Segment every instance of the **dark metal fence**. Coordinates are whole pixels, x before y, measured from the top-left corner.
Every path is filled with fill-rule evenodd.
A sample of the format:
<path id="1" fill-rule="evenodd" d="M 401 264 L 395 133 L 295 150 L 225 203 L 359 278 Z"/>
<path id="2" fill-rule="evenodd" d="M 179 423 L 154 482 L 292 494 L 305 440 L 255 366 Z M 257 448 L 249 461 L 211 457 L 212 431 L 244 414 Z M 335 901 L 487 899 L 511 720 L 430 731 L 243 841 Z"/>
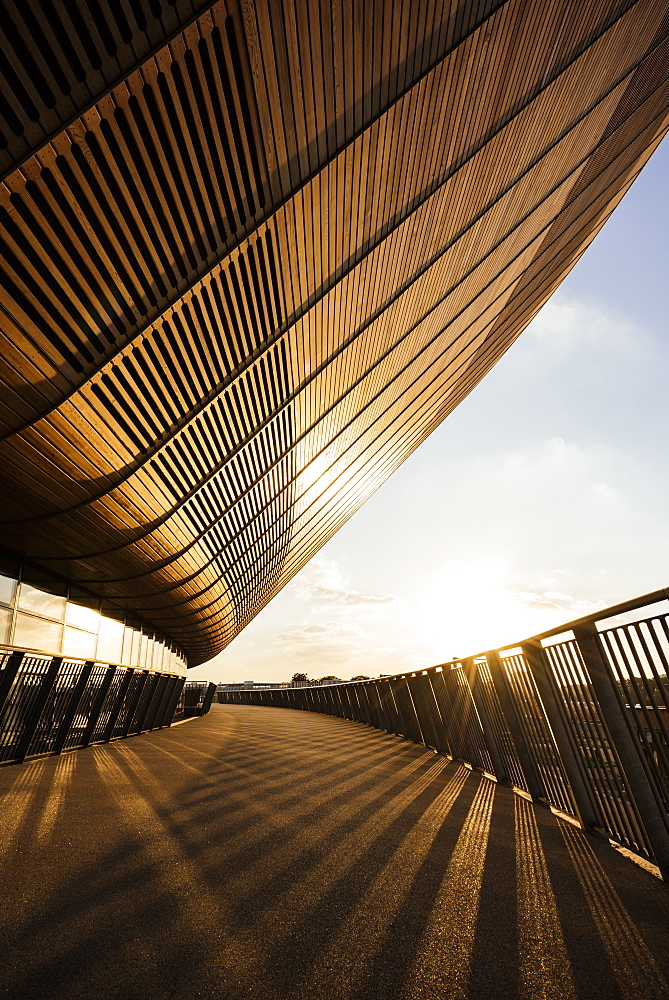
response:
<path id="1" fill-rule="evenodd" d="M 0 764 L 20 762 L 30 757 L 54 754 L 170 725 L 178 702 L 182 696 L 185 680 L 184 676 L 86 661 L 11 652 L 0 654 Z"/>
<path id="2" fill-rule="evenodd" d="M 187 681 L 183 688 L 174 713 L 174 720 L 196 716 L 203 716 L 209 711 L 216 691 L 216 684 L 205 681 Z"/>
<path id="3" fill-rule="evenodd" d="M 501 781 L 519 788 L 579 820 L 584 829 L 609 838 L 658 866 L 664 878 L 669 880 L 669 615 L 651 607 L 669 599 L 669 590 L 662 590 L 566 624 L 516 645 L 422 670 L 371 680 L 312 687 L 225 692 L 218 695 L 222 702 L 296 708 L 338 716 L 396 733 L 464 761 Z"/>

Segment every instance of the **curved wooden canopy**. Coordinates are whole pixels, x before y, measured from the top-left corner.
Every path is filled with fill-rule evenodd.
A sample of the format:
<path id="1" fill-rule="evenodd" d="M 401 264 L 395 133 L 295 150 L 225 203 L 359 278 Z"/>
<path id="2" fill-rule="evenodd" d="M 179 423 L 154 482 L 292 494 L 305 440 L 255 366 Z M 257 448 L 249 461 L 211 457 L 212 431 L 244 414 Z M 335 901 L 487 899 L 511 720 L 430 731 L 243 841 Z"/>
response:
<path id="1" fill-rule="evenodd" d="M 667 12 L 654 0 L 572 2 L 532 0 L 248 0 L 77 0 L 5 0 L 0 29 L 5 56 L 1 94 L 0 274 L 2 537 L 13 551 L 114 601 L 171 637 L 196 665 L 217 653 L 456 406 L 513 342 L 586 248 L 668 129 Z"/>

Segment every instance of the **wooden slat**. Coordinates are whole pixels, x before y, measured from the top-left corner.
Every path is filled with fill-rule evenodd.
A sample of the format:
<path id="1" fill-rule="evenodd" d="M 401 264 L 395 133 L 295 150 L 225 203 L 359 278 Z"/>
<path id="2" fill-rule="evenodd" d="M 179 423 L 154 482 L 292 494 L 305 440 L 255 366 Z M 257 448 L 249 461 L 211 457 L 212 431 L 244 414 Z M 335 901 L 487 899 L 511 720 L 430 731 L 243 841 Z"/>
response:
<path id="1" fill-rule="evenodd" d="M 0 187 L 0 345 L 4 536 L 11 548 L 116 603 L 168 635 L 196 664 L 220 651 L 479 381 L 524 328 L 589 243 L 668 127 L 667 42 L 658 5 L 651 0 L 544 5 L 535 0 L 443 4 L 433 0 L 308 0 L 163 4 L 99 2 L 100 20 L 79 0 L 63 35 L 47 2 L 8 5 L 6 124 L 13 127 L 0 164 L 19 163 Z"/>

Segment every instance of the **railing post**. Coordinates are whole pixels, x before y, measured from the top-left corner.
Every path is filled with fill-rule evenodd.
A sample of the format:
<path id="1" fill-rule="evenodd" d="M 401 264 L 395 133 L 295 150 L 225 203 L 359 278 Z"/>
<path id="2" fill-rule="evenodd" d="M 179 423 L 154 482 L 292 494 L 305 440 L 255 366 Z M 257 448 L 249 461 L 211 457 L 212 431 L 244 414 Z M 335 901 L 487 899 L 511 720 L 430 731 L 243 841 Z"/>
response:
<path id="1" fill-rule="evenodd" d="M 408 739 L 418 744 L 424 743 L 423 737 L 405 676 L 389 678 L 389 682 L 400 717 L 402 725 L 403 735 Z"/>
<path id="2" fill-rule="evenodd" d="M 87 724 L 82 737 L 80 746 L 83 748 L 89 745 L 96 728 L 107 694 L 118 668 L 112 665 L 108 667 L 99 688 L 92 705 Z"/>
<path id="3" fill-rule="evenodd" d="M 130 731 L 132 726 L 133 720 L 149 677 L 149 672 L 144 669 L 141 673 L 141 679 L 137 686 L 137 690 L 130 705 L 129 704 L 127 715 L 123 723 L 123 727 L 121 733 L 121 738 L 126 738 L 130 735 Z"/>
<path id="4" fill-rule="evenodd" d="M 557 686 L 552 674 L 552 669 L 543 651 L 540 640 L 530 640 L 522 645 L 522 651 L 535 683 L 555 741 L 556 746 L 566 774 L 573 802 L 583 829 L 587 830 L 599 826 L 599 821 L 581 772 L 581 767 L 560 710 L 555 693 Z"/>
<path id="5" fill-rule="evenodd" d="M 526 741 L 518 716 L 515 701 L 509 689 L 508 683 L 500 657 L 497 651 L 489 651 L 486 656 L 494 687 L 507 725 L 512 737 L 520 764 L 524 774 L 528 791 L 533 798 L 546 798 L 546 791 Z"/>
<path id="6" fill-rule="evenodd" d="M 389 678 L 385 677 L 380 680 L 378 689 L 388 722 L 388 731 L 393 734 L 399 735 L 402 728 L 402 723 L 395 701 Z"/>
<path id="7" fill-rule="evenodd" d="M 451 718 L 455 740 L 456 756 L 474 766 L 477 755 L 471 746 L 467 729 L 467 721 L 458 714 L 458 697 L 462 693 L 456 688 L 457 682 L 453 676 L 453 666 L 449 665 L 442 672 L 443 685 L 450 702 L 451 710 Z M 469 704 L 466 711 L 470 711 Z"/>
<path id="8" fill-rule="evenodd" d="M 75 685 L 68 705 L 57 731 L 52 750 L 52 755 L 57 755 L 61 753 L 68 736 L 84 691 L 91 674 L 94 667 L 94 661 L 86 661 L 82 667 L 82 671 Z"/>
<path id="9" fill-rule="evenodd" d="M 385 719 L 382 709 L 381 703 L 376 684 L 376 680 L 371 680 L 367 682 L 367 696 L 372 715 L 372 726 L 381 731 L 386 730 Z"/>
<path id="10" fill-rule="evenodd" d="M 160 688 L 158 700 L 148 726 L 150 730 L 160 728 L 168 698 L 173 686 L 173 678 L 166 674 L 163 677 L 163 683 Z"/>
<path id="11" fill-rule="evenodd" d="M 102 736 L 102 742 L 108 742 L 111 738 L 124 703 L 125 697 L 135 672 L 134 668 L 126 668 L 125 676 L 122 677 L 119 688 Z"/>
<path id="12" fill-rule="evenodd" d="M 419 724 L 423 733 L 425 745 L 439 751 L 441 742 L 432 717 L 427 700 L 424 686 L 427 678 L 418 672 L 415 676 L 407 676 L 407 683 L 415 706 Z"/>
<path id="13" fill-rule="evenodd" d="M 436 671 L 428 670 L 424 675 L 423 696 L 430 712 L 437 737 L 437 750 L 442 754 L 452 758 L 453 754 L 447 720 L 445 719 L 446 709 L 439 704 L 435 681 Z"/>
<path id="14" fill-rule="evenodd" d="M 574 637 L 597 698 L 602 716 L 613 742 L 624 773 L 625 780 L 629 793 L 634 800 L 663 878 L 669 881 L 669 836 L 645 769 L 641 748 L 632 730 L 615 680 L 611 672 L 595 624 L 590 623 L 573 628 Z"/>
<path id="15" fill-rule="evenodd" d="M 34 704 L 28 714 L 25 726 L 17 747 L 16 762 L 20 763 L 24 761 L 34 734 L 49 697 L 63 661 L 63 656 L 53 657 L 44 675 Z"/>
<path id="16" fill-rule="evenodd" d="M 146 703 L 140 717 L 137 722 L 135 729 L 136 734 L 139 734 L 143 731 L 158 683 L 160 678 L 160 674 L 154 674 L 153 683 L 150 687 Z M 146 687 L 149 682 L 150 675 L 148 675 L 144 687 Z"/>
<path id="17" fill-rule="evenodd" d="M 457 731 L 455 723 L 455 716 L 450 692 L 444 676 L 446 669 L 450 669 L 450 665 L 440 670 L 429 671 L 428 675 L 436 705 L 440 714 L 444 732 L 448 745 L 447 753 L 454 759 L 459 757 L 457 739 Z"/>
<path id="18" fill-rule="evenodd" d="M 380 728 L 390 733 L 394 732 L 390 719 L 390 716 L 381 689 L 382 680 L 375 680 L 373 683 L 378 706 L 379 718 L 381 723 Z"/>
<path id="19" fill-rule="evenodd" d="M 2 715 L 5 705 L 23 661 L 25 654 L 22 652 L 13 651 L 8 657 L 2 673 L 2 678 L 0 682 L 0 716 Z"/>
<path id="20" fill-rule="evenodd" d="M 510 783 L 509 775 L 502 755 L 498 746 L 497 741 L 480 688 L 479 671 L 472 657 L 463 661 L 463 667 L 471 692 L 475 707 L 478 713 L 485 740 L 493 765 L 496 778 L 500 782 Z"/>
<path id="21" fill-rule="evenodd" d="M 177 676 L 175 679 L 175 684 L 170 696 L 163 719 L 162 725 L 166 727 L 171 727 L 177 704 L 185 683 L 185 677 Z"/>

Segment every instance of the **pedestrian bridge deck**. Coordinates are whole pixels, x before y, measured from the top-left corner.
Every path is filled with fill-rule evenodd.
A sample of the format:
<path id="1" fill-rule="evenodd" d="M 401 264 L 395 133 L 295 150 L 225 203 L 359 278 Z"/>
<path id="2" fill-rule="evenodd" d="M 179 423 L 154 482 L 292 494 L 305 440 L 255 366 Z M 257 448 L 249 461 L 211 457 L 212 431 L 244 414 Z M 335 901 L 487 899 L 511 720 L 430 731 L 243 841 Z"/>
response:
<path id="1" fill-rule="evenodd" d="M 215 705 L 207 716 L 167 730 L 0 770 L 2 859 L 3 997 L 140 1000 L 216 997 L 225 1000 L 439 1000 L 454 998 L 653 1000 L 669 996 L 669 887 L 606 845 L 582 834 L 573 824 L 459 764 L 399 738 L 332 717 L 268 708 Z"/>

